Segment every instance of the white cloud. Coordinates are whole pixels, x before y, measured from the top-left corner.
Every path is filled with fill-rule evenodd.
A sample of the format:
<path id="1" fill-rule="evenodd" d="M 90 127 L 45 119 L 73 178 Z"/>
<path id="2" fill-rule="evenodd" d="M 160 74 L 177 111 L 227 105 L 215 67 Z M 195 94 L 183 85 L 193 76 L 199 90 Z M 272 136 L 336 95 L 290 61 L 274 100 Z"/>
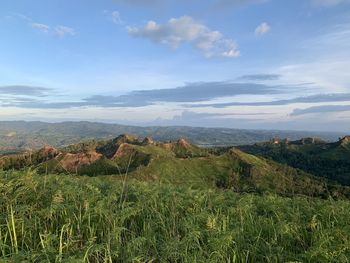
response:
<path id="1" fill-rule="evenodd" d="M 213 31 L 203 24 L 196 21 L 191 16 L 185 16 L 177 18 L 172 18 L 165 24 L 162 25 L 150 20 L 144 27 L 127 27 L 128 33 L 132 36 L 145 38 L 157 43 L 169 46 L 175 49 L 184 43 L 190 43 L 196 48 L 203 52 L 204 55 L 208 57 L 214 56 L 233 57 L 239 57 L 238 45 L 231 39 L 225 39 L 220 31 Z"/>
<path id="2" fill-rule="evenodd" d="M 271 27 L 265 22 L 262 23 L 258 26 L 257 27 L 255 30 L 255 34 L 259 35 L 263 35 L 270 31 L 271 29 Z"/>
<path id="3" fill-rule="evenodd" d="M 59 37 L 61 38 L 67 36 L 65 35 L 69 35 L 73 36 L 77 34 L 76 33 L 74 29 L 70 27 L 59 25 L 60 26 L 56 26 L 54 30 L 54 34 Z"/>
<path id="4" fill-rule="evenodd" d="M 113 11 L 112 14 L 112 19 L 113 23 L 117 24 L 118 25 L 122 24 L 123 22 L 121 18 L 120 13 L 117 11 Z"/>
<path id="5" fill-rule="evenodd" d="M 42 32 L 47 33 L 49 32 L 50 28 L 49 26 L 44 24 L 38 23 L 31 23 L 31 27 L 32 27 Z"/>
<path id="6" fill-rule="evenodd" d="M 232 58 L 239 57 L 240 55 L 240 53 L 238 49 L 238 45 L 232 40 L 224 40 L 225 46 L 229 49 L 223 52 L 222 51 L 222 56 L 225 57 Z"/>
<path id="7" fill-rule="evenodd" d="M 337 5 L 341 4 L 350 3 L 350 0 L 312 0 L 312 3 L 317 6 L 328 7 L 336 6 Z"/>

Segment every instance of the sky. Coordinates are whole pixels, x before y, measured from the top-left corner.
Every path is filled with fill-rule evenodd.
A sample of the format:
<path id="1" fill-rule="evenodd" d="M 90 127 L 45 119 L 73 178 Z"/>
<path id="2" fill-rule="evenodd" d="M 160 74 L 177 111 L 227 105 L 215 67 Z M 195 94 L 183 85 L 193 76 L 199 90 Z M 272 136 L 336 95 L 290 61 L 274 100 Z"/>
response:
<path id="1" fill-rule="evenodd" d="M 0 120 L 36 120 L 53 122 L 85 120 L 136 125 L 178 125 L 256 129 L 332 131 L 350 132 L 350 0 L 105 0 L 50 0 L 1 0 L 0 8 Z"/>

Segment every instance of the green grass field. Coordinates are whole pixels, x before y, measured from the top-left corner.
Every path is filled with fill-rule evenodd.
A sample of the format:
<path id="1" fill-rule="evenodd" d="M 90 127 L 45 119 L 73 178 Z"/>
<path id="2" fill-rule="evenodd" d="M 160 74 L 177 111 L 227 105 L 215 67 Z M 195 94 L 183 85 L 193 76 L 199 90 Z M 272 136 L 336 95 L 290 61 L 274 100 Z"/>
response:
<path id="1" fill-rule="evenodd" d="M 301 197 L 287 198 L 269 194 L 264 195 L 240 194 L 227 190 L 212 189 L 204 186 L 178 185 L 161 182 L 142 182 L 134 180 L 122 180 L 120 176 L 105 176 L 95 177 L 60 175 L 39 176 L 29 170 L 28 172 L 0 172 L 0 262 L 7 262 L 349 262 L 350 254 L 350 202 Z"/>

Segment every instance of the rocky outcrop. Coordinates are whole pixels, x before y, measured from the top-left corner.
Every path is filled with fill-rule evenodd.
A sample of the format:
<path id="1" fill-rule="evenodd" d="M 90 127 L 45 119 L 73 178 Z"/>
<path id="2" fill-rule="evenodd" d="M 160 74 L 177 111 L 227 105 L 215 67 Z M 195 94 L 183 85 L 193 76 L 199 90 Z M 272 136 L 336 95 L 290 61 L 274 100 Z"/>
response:
<path id="1" fill-rule="evenodd" d="M 339 140 L 338 145 L 347 149 L 349 149 L 350 147 L 350 136 L 347 136 L 343 137 L 343 138 Z"/>
<path id="2" fill-rule="evenodd" d="M 142 144 L 143 146 L 148 145 L 153 145 L 155 143 L 153 139 L 150 137 L 146 137 L 142 142 Z"/>
<path id="3" fill-rule="evenodd" d="M 177 141 L 177 145 L 183 148 L 188 149 L 191 147 L 191 144 L 187 141 L 184 139 L 182 138 Z"/>
<path id="4" fill-rule="evenodd" d="M 56 157 L 56 156 L 60 154 L 60 152 L 55 148 L 51 146 L 47 145 L 46 145 L 38 151 L 37 154 L 39 158 L 49 160 Z"/>

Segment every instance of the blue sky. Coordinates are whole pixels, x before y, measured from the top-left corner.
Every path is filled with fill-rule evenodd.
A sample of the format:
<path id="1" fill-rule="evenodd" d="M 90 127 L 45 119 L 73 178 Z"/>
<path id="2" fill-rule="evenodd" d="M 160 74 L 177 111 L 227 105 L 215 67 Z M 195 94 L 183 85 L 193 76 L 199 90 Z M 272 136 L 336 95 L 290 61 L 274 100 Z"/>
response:
<path id="1" fill-rule="evenodd" d="M 5 0 L 0 4 L 0 120 L 41 120 L 45 121 L 86 120 L 142 125 L 185 125 L 240 128 L 350 131 L 350 7 L 350 0 L 211 0 L 123 0 L 77 1 L 59 0 L 45 1 Z"/>

